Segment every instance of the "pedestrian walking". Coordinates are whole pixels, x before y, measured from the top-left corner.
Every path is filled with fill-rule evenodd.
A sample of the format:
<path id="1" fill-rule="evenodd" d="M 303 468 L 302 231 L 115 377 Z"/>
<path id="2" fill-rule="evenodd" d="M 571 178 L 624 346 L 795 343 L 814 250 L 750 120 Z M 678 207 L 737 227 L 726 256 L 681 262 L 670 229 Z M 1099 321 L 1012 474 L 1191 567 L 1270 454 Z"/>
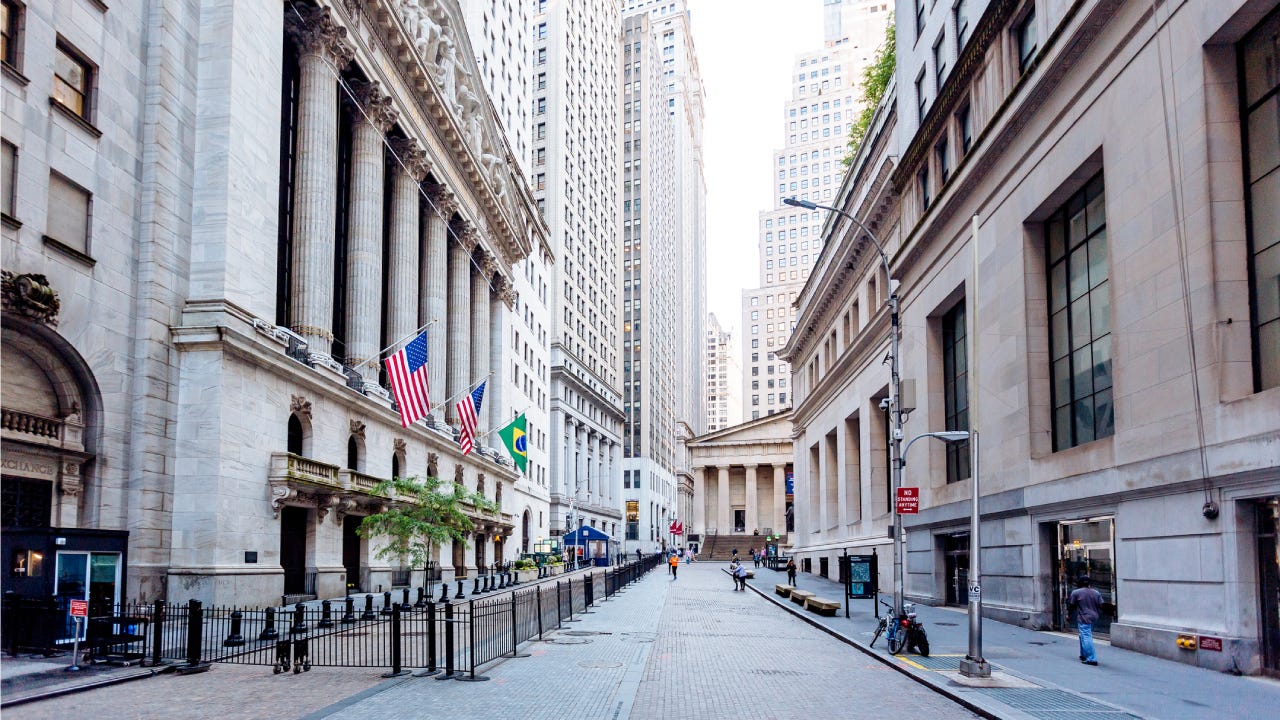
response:
<path id="1" fill-rule="evenodd" d="M 1092 635 L 1092 627 L 1100 617 L 1103 598 L 1100 592 L 1092 587 L 1091 578 L 1086 575 L 1079 577 L 1077 581 L 1078 587 L 1070 594 L 1068 602 L 1068 613 L 1075 615 L 1079 636 L 1080 662 L 1093 666 L 1098 666 Z"/>
<path id="2" fill-rule="evenodd" d="M 786 566 L 786 570 L 788 579 L 788 584 L 794 586 L 796 582 L 797 567 L 793 558 L 789 558 Z"/>
<path id="3" fill-rule="evenodd" d="M 747 570 L 744 563 L 739 565 L 735 573 L 735 577 L 736 589 L 740 591 L 745 591 L 746 588 Z"/>
<path id="4" fill-rule="evenodd" d="M 733 582 L 735 591 L 738 591 L 738 578 L 737 573 L 741 565 L 738 559 L 736 558 L 730 562 L 728 569 L 729 574 Z"/>
<path id="5" fill-rule="evenodd" d="M 670 556 L 668 561 L 670 569 L 670 573 L 673 581 L 677 579 L 677 570 L 679 563 L 679 559 L 674 552 Z"/>
<path id="6" fill-rule="evenodd" d="M 732 559 L 737 560 L 739 553 L 738 548 L 734 547 L 733 549 L 732 547 Z"/>
<path id="7" fill-rule="evenodd" d="M 755 568 L 759 568 L 761 561 L 761 556 L 759 552 L 755 552 L 753 555 L 753 559 Z"/>

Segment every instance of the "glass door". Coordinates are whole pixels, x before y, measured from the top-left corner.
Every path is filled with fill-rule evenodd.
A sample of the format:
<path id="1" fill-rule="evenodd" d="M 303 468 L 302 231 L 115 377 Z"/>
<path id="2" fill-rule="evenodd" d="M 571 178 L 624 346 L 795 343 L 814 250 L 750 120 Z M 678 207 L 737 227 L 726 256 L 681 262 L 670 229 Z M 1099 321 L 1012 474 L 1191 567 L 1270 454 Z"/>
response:
<path id="1" fill-rule="evenodd" d="M 119 593 L 120 554 L 114 553 L 59 551 L 55 558 L 55 581 L 54 594 L 59 606 L 67 608 L 57 643 L 72 642 L 76 634 L 76 623 L 70 614 L 70 600 L 88 600 L 90 618 L 113 615 Z M 83 641 L 87 623 L 81 623 L 79 628 L 80 638 Z"/>
<path id="2" fill-rule="evenodd" d="M 1095 634 L 1108 636 L 1112 621 L 1116 619 L 1118 612 L 1114 562 L 1114 518 L 1107 517 L 1078 521 L 1061 522 L 1058 529 L 1059 551 L 1056 576 L 1060 627 L 1072 630 L 1075 626 L 1075 618 L 1068 615 L 1067 608 L 1069 595 L 1077 586 L 1077 578 L 1088 575 L 1093 585 L 1103 596 L 1103 612 L 1093 629 Z"/>

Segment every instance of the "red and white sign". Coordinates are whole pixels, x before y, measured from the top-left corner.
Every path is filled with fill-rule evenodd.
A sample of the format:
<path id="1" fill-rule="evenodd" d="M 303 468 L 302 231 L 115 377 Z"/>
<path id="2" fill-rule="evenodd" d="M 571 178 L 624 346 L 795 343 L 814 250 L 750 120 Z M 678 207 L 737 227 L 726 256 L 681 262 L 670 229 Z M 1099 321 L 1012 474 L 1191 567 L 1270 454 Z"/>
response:
<path id="1" fill-rule="evenodd" d="M 913 487 L 899 487 L 897 490 L 895 508 L 897 514 L 919 514 L 919 488 Z"/>
<path id="2" fill-rule="evenodd" d="M 82 617 L 87 618 L 88 614 L 88 604 L 86 600 L 71 600 L 70 605 L 70 615 L 73 617 Z"/>
<path id="3" fill-rule="evenodd" d="M 670 533 L 674 535 L 683 535 L 683 523 L 678 520 L 673 520 L 669 528 Z"/>
<path id="4" fill-rule="evenodd" d="M 1209 651 L 1222 652 L 1223 648 L 1223 643 L 1221 638 L 1208 636 L 1199 636 L 1198 641 L 1198 645 L 1200 649 Z"/>

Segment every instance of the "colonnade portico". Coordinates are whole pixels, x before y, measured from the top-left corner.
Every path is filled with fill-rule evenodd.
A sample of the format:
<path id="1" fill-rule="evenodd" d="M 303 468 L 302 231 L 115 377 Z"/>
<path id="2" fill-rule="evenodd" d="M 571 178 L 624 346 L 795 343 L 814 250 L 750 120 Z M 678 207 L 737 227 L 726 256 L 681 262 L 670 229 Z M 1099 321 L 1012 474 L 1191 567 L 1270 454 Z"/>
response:
<path id="1" fill-rule="evenodd" d="M 420 327 L 427 326 L 429 373 L 434 408 L 430 422 L 438 428 L 442 417 L 455 424 L 454 402 L 475 385 L 501 371 L 503 343 L 501 332 L 502 304 L 511 305 L 515 297 L 494 253 L 485 248 L 478 225 L 462 216 L 454 193 L 432 175 L 433 165 L 422 143 L 396 124 L 400 117 L 376 81 L 344 80 L 351 88 L 341 104 L 351 122 L 350 181 L 346 234 L 344 317 L 334 320 L 337 198 L 333 185 L 339 154 L 339 81 L 333 73 L 350 63 L 354 54 L 345 33 L 325 10 L 300 8 L 302 16 L 286 13 L 286 27 L 298 50 L 299 68 L 296 172 L 291 239 L 292 249 L 287 326 L 305 341 L 311 363 L 357 374 L 361 391 L 386 398 L 388 394 L 378 385 L 380 341 L 406 343 Z M 489 383 L 476 431 L 479 436 L 505 421 L 498 383 Z M 385 257 L 382 244 L 385 173 L 390 173 L 390 219 Z M 336 322 L 345 339 L 345 354 L 333 358 Z M 384 272 L 387 298 L 381 297 Z"/>
<path id="2" fill-rule="evenodd" d="M 572 496 L 575 511 L 584 524 L 591 524 L 583 515 L 606 514 L 614 525 L 601 529 L 612 535 L 616 530 L 617 509 L 621 500 L 612 480 L 618 465 L 619 446 L 616 441 L 592 425 L 568 414 L 557 414 L 553 421 L 553 431 L 563 444 L 564 485 L 552 490 L 561 496 L 562 513 L 567 513 L 569 500 Z M 553 520 L 554 525 L 564 519 L 563 515 Z"/>
<path id="3" fill-rule="evenodd" d="M 785 486 L 786 463 L 768 465 L 748 464 L 695 467 L 694 523 L 699 529 L 723 535 L 771 531 L 775 533 L 783 533 L 786 527 Z M 744 517 L 741 526 L 735 522 L 734 510 L 743 510 Z"/>

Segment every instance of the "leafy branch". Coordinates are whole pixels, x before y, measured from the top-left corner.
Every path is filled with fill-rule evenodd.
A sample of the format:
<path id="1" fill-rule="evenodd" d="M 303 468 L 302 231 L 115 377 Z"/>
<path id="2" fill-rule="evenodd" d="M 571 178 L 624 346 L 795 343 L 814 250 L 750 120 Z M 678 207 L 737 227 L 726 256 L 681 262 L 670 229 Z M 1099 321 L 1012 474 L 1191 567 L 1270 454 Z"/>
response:
<path id="1" fill-rule="evenodd" d="M 430 560 L 434 549 L 449 541 L 466 545 L 466 537 L 474 528 L 474 522 L 465 508 L 469 506 L 476 512 L 497 512 L 498 504 L 456 482 L 446 482 L 432 476 L 421 480 L 411 477 L 381 481 L 373 490 L 374 494 L 392 498 L 393 502 L 386 510 L 366 517 L 357 531 L 363 538 L 378 537 L 386 539 L 386 544 L 375 553 L 379 559 L 409 561 L 411 567 L 423 566 Z"/>
<path id="2" fill-rule="evenodd" d="M 865 138 L 878 105 L 893 78 L 896 62 L 896 27 L 891 16 L 886 29 L 884 43 L 878 48 L 872 61 L 863 71 L 863 78 L 860 86 L 863 106 L 859 115 L 852 124 L 848 142 L 849 151 L 842 161 L 846 167 L 851 164 Z"/>

